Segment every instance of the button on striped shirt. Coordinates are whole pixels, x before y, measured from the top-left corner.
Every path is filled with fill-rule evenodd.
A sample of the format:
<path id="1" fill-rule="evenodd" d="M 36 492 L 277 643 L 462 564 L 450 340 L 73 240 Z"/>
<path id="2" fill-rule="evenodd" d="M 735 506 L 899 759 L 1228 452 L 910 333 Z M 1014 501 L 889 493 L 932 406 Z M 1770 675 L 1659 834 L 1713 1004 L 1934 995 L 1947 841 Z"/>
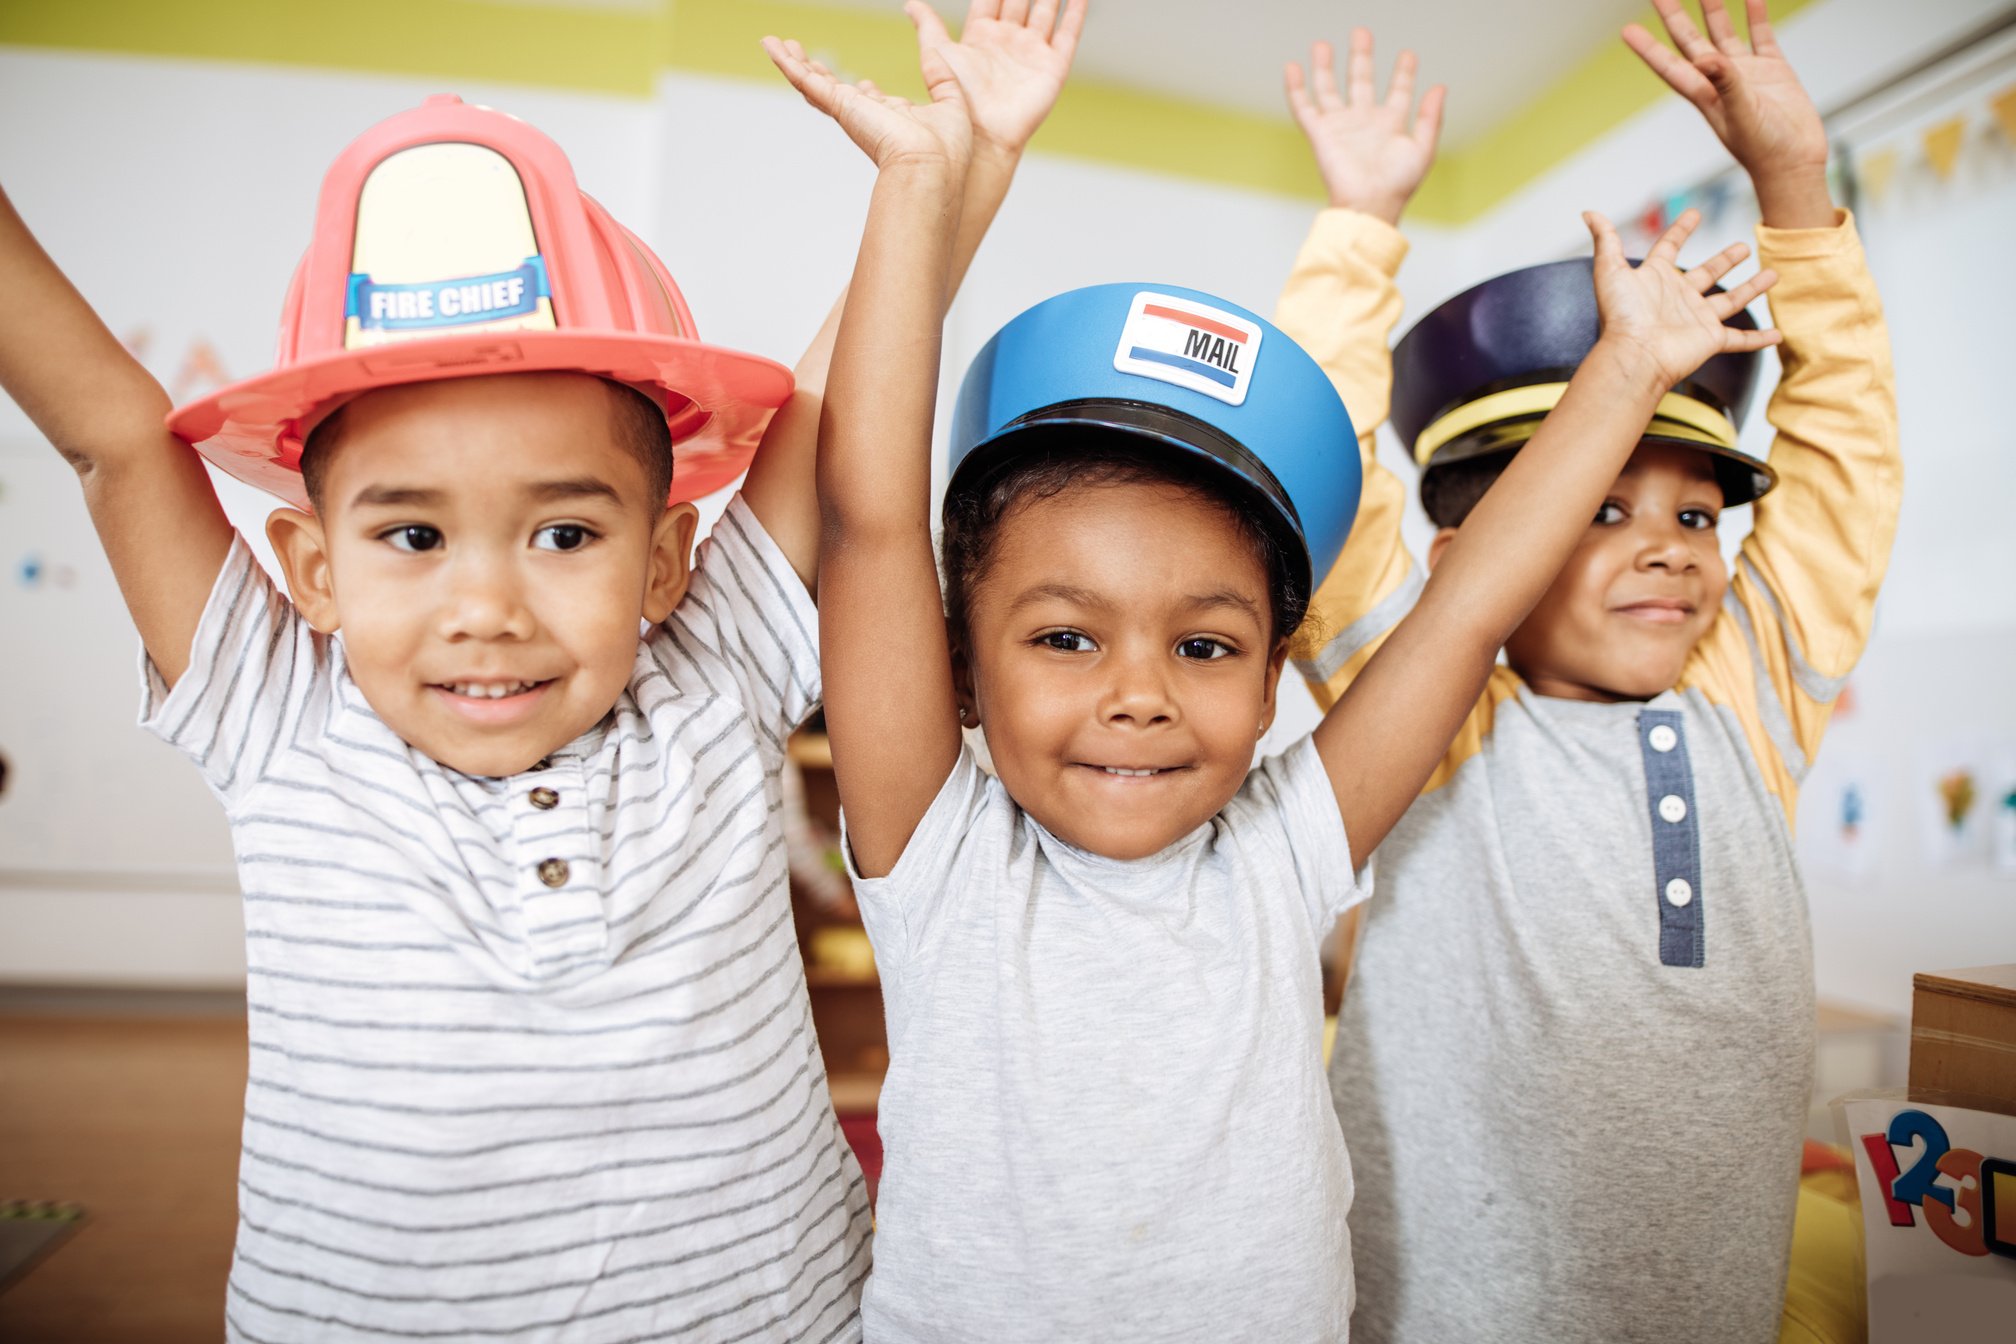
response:
<path id="1" fill-rule="evenodd" d="M 601 726 L 516 778 L 462 776 L 404 744 L 367 706 L 345 669 L 341 643 L 311 630 L 237 541 L 202 617 L 189 670 L 170 693 L 149 665 L 143 724 L 190 756 L 227 809 L 246 907 L 250 1062 L 240 1179 L 240 1223 L 226 1309 L 231 1340 L 818 1340 L 854 1338 L 870 1228 L 863 1182 L 831 1110 L 791 919 L 780 819 L 783 740 L 819 698 L 815 611 L 785 559 L 738 498 L 702 549 L 690 591 L 671 618 L 641 641 L 630 685 Z"/>

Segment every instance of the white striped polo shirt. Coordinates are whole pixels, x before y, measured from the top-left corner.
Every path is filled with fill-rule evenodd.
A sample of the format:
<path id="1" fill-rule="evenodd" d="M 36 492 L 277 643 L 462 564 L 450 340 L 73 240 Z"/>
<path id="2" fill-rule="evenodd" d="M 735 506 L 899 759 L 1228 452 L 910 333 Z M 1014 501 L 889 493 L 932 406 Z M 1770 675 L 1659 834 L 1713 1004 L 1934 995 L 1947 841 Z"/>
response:
<path id="1" fill-rule="evenodd" d="M 202 616 L 189 670 L 170 693 L 150 664 L 142 723 L 195 760 L 231 820 L 247 928 L 250 1067 L 240 1177 L 240 1223 L 226 1309 L 231 1340 L 821 1340 L 858 1338 L 858 1293 L 869 1264 L 866 1188 L 831 1110 L 791 916 L 780 817 L 784 738 L 818 703 L 816 611 L 788 563 L 739 498 L 702 547 L 690 590 L 671 618 L 641 640 L 630 684 L 601 726 L 519 777 L 466 777 L 406 745 L 368 707 L 345 668 L 341 642 L 311 630 L 238 540 Z"/>

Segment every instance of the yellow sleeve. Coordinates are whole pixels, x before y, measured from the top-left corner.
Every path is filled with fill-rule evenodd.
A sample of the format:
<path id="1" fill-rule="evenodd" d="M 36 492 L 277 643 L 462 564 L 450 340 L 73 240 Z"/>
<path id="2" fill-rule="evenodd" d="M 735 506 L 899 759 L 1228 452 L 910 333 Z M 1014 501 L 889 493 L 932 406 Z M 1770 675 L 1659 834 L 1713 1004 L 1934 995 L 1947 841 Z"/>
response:
<path id="1" fill-rule="evenodd" d="M 1692 654 L 1681 680 L 1736 711 L 1771 790 L 1793 816 L 1798 788 L 1823 735 L 1835 698 L 1866 644 L 1896 525 L 1903 487 L 1893 369 L 1881 305 L 1851 216 L 1844 210 L 1832 229 L 1780 230 L 1759 226 L 1759 262 L 1781 275 L 1768 300 L 1782 337 L 1782 376 L 1766 414 L 1776 433 L 1769 460 L 1778 475 L 1777 487 L 1757 502 L 1753 529 L 1740 550 L 1722 613 Z"/>
<path id="2" fill-rule="evenodd" d="M 1394 278 L 1408 248 L 1404 238 L 1385 222 L 1357 212 L 1333 208 L 1320 214 L 1302 248 L 1277 307 L 1275 323 L 1314 356 L 1336 385 L 1357 430 L 1363 482 L 1359 509 L 1342 554 L 1311 600 L 1311 618 L 1297 644 L 1294 661 L 1319 706 L 1328 712 L 1419 598 L 1426 575 L 1406 549 L 1400 533 L 1408 486 L 1376 459 L 1376 431 L 1388 416 L 1392 381 L 1391 334 L 1403 307 Z M 1519 689 L 1518 675 L 1502 665 L 1494 669 L 1483 694 L 1422 791 L 1429 792 L 1446 782 L 1457 766 L 1478 752 L 1491 729 L 1496 705 Z"/>
<path id="3" fill-rule="evenodd" d="M 1363 482 L 1359 509 L 1341 557 L 1313 594 L 1310 619 L 1295 650 L 1295 664 L 1326 711 L 1362 668 L 1384 636 L 1410 608 L 1421 587 L 1421 575 L 1405 549 L 1400 528 L 1407 487 L 1376 461 L 1375 434 L 1388 415 L 1392 378 L 1390 336 L 1403 307 L 1394 276 L 1408 249 L 1404 237 L 1383 221 L 1348 209 L 1322 211 L 1302 247 L 1276 310 L 1275 324 L 1305 348 L 1327 372 L 1349 411 L 1357 435 Z"/>

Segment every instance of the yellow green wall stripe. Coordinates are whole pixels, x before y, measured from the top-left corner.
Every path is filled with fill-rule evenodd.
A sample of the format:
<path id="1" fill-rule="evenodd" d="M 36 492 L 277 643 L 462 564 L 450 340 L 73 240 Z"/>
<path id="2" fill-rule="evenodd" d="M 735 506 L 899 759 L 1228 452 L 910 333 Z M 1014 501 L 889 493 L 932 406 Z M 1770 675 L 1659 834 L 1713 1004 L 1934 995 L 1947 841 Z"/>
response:
<path id="1" fill-rule="evenodd" d="M 779 0 L 642 0 L 625 5 L 539 3 L 535 0 L 14 0 L 0 5 L 0 44 L 352 70 L 439 79 L 511 83 L 643 99 L 663 69 L 770 82 L 778 80 L 756 42 L 766 32 L 793 36 L 855 77 L 869 76 L 893 89 L 917 92 L 911 27 L 892 2 L 888 14 Z M 1035 143 L 1044 152 L 1298 197 L 1320 196 L 1319 182 L 1298 131 L 1287 122 L 1081 78 L 1073 81 Z M 1470 221 L 1668 93 L 1620 42 L 1609 42 L 1517 112 L 1463 148 L 1444 152 L 1409 213 L 1415 219 L 1454 225 Z M 1774 19 L 1783 19 L 1813 0 L 1773 0 Z M 1659 31 L 1649 8 L 1641 20 Z"/>

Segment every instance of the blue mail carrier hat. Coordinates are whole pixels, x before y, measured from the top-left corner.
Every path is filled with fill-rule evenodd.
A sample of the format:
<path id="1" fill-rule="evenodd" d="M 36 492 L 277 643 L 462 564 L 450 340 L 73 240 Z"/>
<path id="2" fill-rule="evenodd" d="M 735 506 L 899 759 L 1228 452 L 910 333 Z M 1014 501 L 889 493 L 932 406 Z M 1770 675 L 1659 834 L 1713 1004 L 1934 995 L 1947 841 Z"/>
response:
<path id="1" fill-rule="evenodd" d="M 1283 545 L 1304 602 L 1338 557 L 1358 508 L 1361 476 L 1355 431 L 1341 399 L 1321 366 L 1286 334 L 1249 310 L 1195 290 L 1166 285 L 1108 284 L 1077 289 L 1046 300 L 1013 319 L 986 344 L 965 375 L 953 416 L 949 499 L 980 490 L 1021 453 L 1041 448 L 1061 428 L 1112 431 L 1216 467 L 1226 486 Z"/>

